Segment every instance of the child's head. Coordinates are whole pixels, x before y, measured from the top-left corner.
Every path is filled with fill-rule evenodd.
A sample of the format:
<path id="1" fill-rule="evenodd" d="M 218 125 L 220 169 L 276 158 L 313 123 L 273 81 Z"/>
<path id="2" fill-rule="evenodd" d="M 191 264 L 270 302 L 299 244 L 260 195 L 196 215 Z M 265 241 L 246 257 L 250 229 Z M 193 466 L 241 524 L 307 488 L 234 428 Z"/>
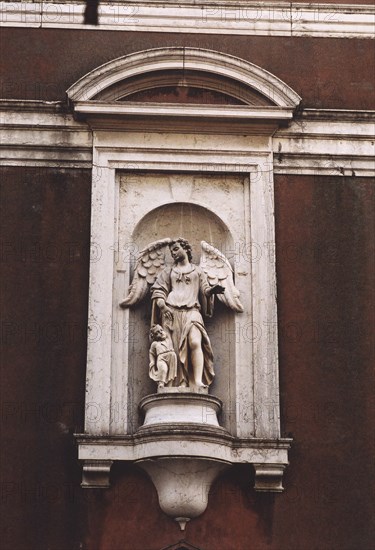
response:
<path id="1" fill-rule="evenodd" d="M 150 340 L 153 341 L 157 340 L 158 341 L 165 339 L 166 335 L 165 331 L 164 330 L 161 325 L 157 324 L 151 327 L 150 332 Z"/>

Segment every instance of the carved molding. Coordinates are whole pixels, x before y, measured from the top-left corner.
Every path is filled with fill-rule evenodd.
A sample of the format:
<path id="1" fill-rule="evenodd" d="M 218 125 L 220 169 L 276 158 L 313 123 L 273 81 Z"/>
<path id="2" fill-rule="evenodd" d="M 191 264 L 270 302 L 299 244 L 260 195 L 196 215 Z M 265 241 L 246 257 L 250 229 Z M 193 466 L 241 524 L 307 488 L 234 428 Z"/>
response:
<path id="1" fill-rule="evenodd" d="M 102 116 L 151 117 L 196 118 L 213 119 L 217 121 L 221 121 L 226 119 L 233 120 L 242 120 L 244 121 L 256 119 L 265 120 L 274 120 L 281 121 L 293 119 L 293 109 L 289 107 L 255 106 L 245 106 L 241 105 L 233 106 L 222 106 L 218 109 L 217 105 L 210 106 L 178 104 L 150 103 L 109 103 L 105 104 L 101 103 L 94 104 L 90 102 L 79 101 L 75 105 L 75 113 L 88 116 Z"/>
<path id="2" fill-rule="evenodd" d="M 126 461 L 133 461 L 172 456 L 215 459 L 228 463 L 238 464 L 245 463 L 255 464 L 259 466 L 280 465 L 284 468 L 288 465 L 288 451 L 293 440 L 289 438 L 242 438 L 234 437 L 221 427 L 215 428 L 207 425 L 191 424 L 182 425 L 165 422 L 164 426 L 141 427 L 135 435 L 121 436 L 97 436 L 86 434 L 76 434 L 76 439 L 79 446 L 79 459 L 90 462 L 94 460 L 101 462 L 107 459 L 111 461 L 119 460 Z"/>
<path id="3" fill-rule="evenodd" d="M 374 111 L 326 110 L 306 109 L 292 121 L 289 127 L 277 130 L 272 139 L 274 174 L 304 174 L 338 176 L 352 176 L 373 177 L 375 173 L 375 166 L 373 154 Z M 2 100 L 0 104 L 0 154 L 0 165 L 9 166 L 34 166 L 80 168 L 92 168 L 93 134 L 85 122 L 76 122 L 71 114 L 64 114 L 62 103 L 51 104 L 39 101 Z M 197 134 L 203 132 L 194 119 L 188 118 L 177 120 L 175 116 L 169 123 L 166 118 L 164 125 L 159 121 L 155 130 L 178 134 L 177 129 L 188 132 L 194 130 Z M 210 130 L 209 118 L 205 120 L 204 133 L 212 131 L 231 134 L 244 131 L 243 125 L 239 123 L 235 126 L 222 120 L 220 126 L 214 122 Z M 136 126 L 130 121 L 125 130 L 132 133 L 141 127 L 141 119 Z"/>
<path id="4" fill-rule="evenodd" d="M 84 2 L 0 2 L 1 25 L 9 27 L 32 27 L 43 28 L 76 29 L 92 31 L 110 31 L 221 34 L 252 36 L 274 36 L 297 37 L 303 36 L 333 38 L 374 38 L 374 8 L 370 5 L 323 3 L 273 2 L 258 2 L 242 0 L 232 4 L 226 0 L 216 0 L 213 4 L 203 0 L 184 0 L 165 3 L 160 0 L 128 0 L 124 2 L 100 2 L 99 27 L 83 24 Z"/>

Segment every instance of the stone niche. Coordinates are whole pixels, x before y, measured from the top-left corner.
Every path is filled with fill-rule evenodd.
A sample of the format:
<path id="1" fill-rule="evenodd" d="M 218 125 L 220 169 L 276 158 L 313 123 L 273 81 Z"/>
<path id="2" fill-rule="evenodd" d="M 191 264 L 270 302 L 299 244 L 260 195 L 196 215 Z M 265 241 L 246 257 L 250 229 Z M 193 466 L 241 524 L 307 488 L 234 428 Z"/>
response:
<path id="1" fill-rule="evenodd" d="M 191 48 L 164 48 L 135 53 L 107 63 L 81 78 L 66 92 L 75 117 L 88 123 L 93 139 L 93 160 L 91 229 L 92 252 L 90 274 L 85 432 L 76 436 L 83 473 L 83 488 L 108 488 L 111 468 L 114 461 L 132 461 L 145 470 L 157 488 L 161 508 L 184 529 L 186 522 L 204 512 L 211 483 L 225 469 L 236 463 L 251 463 L 255 470 L 255 490 L 281 492 L 283 472 L 287 464 L 291 440 L 280 437 L 274 214 L 272 137 L 276 129 L 292 120 L 301 98 L 286 84 L 263 69 L 238 58 L 213 51 Z M 244 311 L 240 313 L 227 308 L 215 298 L 214 316 L 204 321 L 212 345 L 216 377 L 209 388 L 194 392 L 182 387 L 158 390 L 148 375 L 151 305 L 149 297 L 125 310 L 119 306 L 128 293 L 140 251 L 151 242 L 166 238 L 185 237 L 193 247 L 193 263 L 199 263 L 202 240 L 222 251 L 229 262 Z M 179 88 L 179 98 L 195 96 L 194 104 L 170 103 L 170 96 L 164 92 L 172 86 Z M 225 94 L 226 100 L 221 104 L 201 104 L 199 98 L 217 98 Z"/>
<path id="2" fill-rule="evenodd" d="M 132 275 L 137 252 L 143 249 L 148 243 L 167 237 L 185 237 L 193 247 L 193 263 L 199 264 L 201 252 L 201 240 L 207 241 L 224 253 L 232 265 L 247 267 L 247 275 L 244 268 L 237 278 L 250 279 L 250 263 L 246 248 L 244 196 L 248 178 L 243 175 L 183 175 L 163 173 L 153 174 L 140 173 L 136 175 L 123 173 L 118 175 L 120 183 L 119 249 L 118 254 L 119 262 L 116 270 L 115 289 L 120 301 L 129 284 L 129 279 Z M 217 300 L 213 317 L 204 319 L 214 352 L 214 365 L 216 376 L 210 388 L 210 393 L 222 401 L 221 425 L 235 435 L 235 420 L 232 413 L 235 409 L 235 356 L 236 338 L 249 339 L 251 326 L 239 317 L 238 322 L 242 325 L 236 334 L 235 315 Z M 120 324 L 129 326 L 128 357 L 124 359 L 129 364 L 129 431 L 137 430 L 141 422 L 138 406 L 143 396 L 155 393 L 155 383 L 148 376 L 148 356 L 149 340 L 148 336 L 151 312 L 150 301 L 146 299 L 142 303 L 126 312 L 118 311 L 119 317 L 128 315 L 128 322 Z M 252 404 L 248 402 L 244 406 L 248 410 Z"/>

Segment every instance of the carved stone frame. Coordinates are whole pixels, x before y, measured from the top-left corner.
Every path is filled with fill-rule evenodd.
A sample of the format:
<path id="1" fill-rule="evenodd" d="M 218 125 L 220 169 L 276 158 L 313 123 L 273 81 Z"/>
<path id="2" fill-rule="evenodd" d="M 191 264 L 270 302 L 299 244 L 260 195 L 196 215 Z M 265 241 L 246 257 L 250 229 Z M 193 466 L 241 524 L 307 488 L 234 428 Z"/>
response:
<path id="1" fill-rule="evenodd" d="M 176 468 L 187 468 L 180 461 L 200 459 L 206 460 L 211 473 L 215 463 L 219 472 L 224 466 L 238 462 L 252 463 L 255 470 L 255 490 L 282 492 L 282 474 L 288 462 L 287 455 L 291 440 L 280 437 L 276 284 L 272 135 L 284 120 L 292 118 L 298 96 L 285 85 L 281 105 L 268 108 L 235 106 L 223 107 L 206 106 L 119 104 L 93 100 L 83 101 L 85 79 L 92 98 L 95 86 L 102 91 L 106 86 L 97 84 L 99 78 L 114 82 L 101 67 L 92 78 L 86 77 L 71 89 L 70 96 L 76 112 L 88 120 L 93 132 L 93 163 L 91 229 L 92 253 L 90 273 L 89 322 L 85 424 L 85 433 L 77 435 L 80 460 L 84 461 L 83 487 L 108 487 L 110 466 L 116 460 L 144 461 L 146 472 L 148 459 L 175 460 Z M 248 212 L 248 242 L 258 249 L 258 257 L 252 262 L 250 281 L 245 290 L 250 296 L 251 344 L 236 346 L 236 387 L 234 400 L 240 411 L 243 404 L 252 403 L 250 414 L 245 420 L 237 413 L 233 434 L 214 429 L 201 431 L 188 426 L 182 436 L 153 429 L 134 434 L 128 430 L 126 411 L 128 372 L 126 362 L 113 360 L 116 353 L 112 339 L 114 294 L 113 289 L 119 196 L 119 171 L 139 171 L 153 173 L 160 170 L 173 173 L 245 174 L 248 178 L 247 194 Z M 118 400 L 125 404 L 119 430 L 111 421 L 112 403 Z M 263 89 L 269 73 L 257 68 L 257 79 L 261 76 Z M 235 70 L 240 67 L 242 83 L 246 80 L 243 60 L 238 60 Z M 220 55 L 216 52 L 210 61 L 220 64 Z M 223 66 L 228 74 L 228 56 L 223 56 Z M 161 52 L 162 63 L 166 63 L 166 49 Z M 119 75 L 119 62 L 114 62 L 115 74 Z M 275 78 L 270 74 L 269 87 L 275 85 Z M 180 61 L 179 55 L 173 50 L 173 59 Z M 200 50 L 197 56 L 202 63 Z"/>

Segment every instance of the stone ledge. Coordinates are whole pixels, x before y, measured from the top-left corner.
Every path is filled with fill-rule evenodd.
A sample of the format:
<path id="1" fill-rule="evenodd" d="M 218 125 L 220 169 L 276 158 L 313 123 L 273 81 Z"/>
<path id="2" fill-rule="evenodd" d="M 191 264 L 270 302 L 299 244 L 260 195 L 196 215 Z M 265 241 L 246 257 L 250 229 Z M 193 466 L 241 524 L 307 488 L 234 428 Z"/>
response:
<path id="1" fill-rule="evenodd" d="M 79 460 L 97 461 L 105 460 L 136 461 L 151 458 L 179 457 L 202 458 L 221 460 L 233 464 L 238 463 L 288 465 L 288 451 L 293 440 L 289 438 L 270 439 L 258 438 L 250 438 L 242 439 L 233 437 L 222 428 L 208 427 L 194 425 L 178 426 L 171 424 L 159 426 L 145 427 L 132 436 L 92 436 L 85 434 L 75 434 L 78 445 Z"/>

